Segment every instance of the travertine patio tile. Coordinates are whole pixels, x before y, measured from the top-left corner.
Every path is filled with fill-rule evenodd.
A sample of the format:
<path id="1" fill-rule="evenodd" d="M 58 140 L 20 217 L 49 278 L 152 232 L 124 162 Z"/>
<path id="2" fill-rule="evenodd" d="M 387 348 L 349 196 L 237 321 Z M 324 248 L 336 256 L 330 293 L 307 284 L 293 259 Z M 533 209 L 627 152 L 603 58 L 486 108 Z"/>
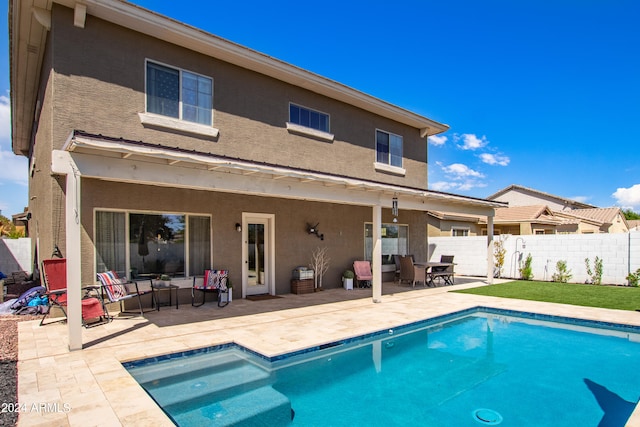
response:
<path id="1" fill-rule="evenodd" d="M 258 302 L 239 300 L 224 308 L 208 303 L 198 309 L 184 304 L 178 310 L 164 307 L 161 311 L 148 313 L 143 317 L 121 317 L 107 324 L 83 330 L 84 351 L 68 352 L 67 324 L 59 323 L 40 327 L 37 321 L 19 323 L 19 398 L 21 402 L 72 404 L 69 414 L 49 413 L 20 414 L 19 426 L 45 425 L 66 426 L 116 425 L 135 426 L 154 426 L 173 425 L 163 412 L 125 370 L 121 362 L 230 342 L 234 342 L 269 356 L 280 354 L 385 329 L 480 305 L 509 309 L 640 325 L 639 313 L 597 309 L 451 293 L 446 291 L 483 284 L 476 282 L 470 285 L 457 285 L 453 288 L 409 289 L 384 285 L 394 290 L 392 294 L 383 295 L 381 304 L 371 303 L 371 290 L 361 289 L 352 291 L 332 290 L 304 295 L 286 295 L 282 298 Z M 640 411 L 627 425 L 640 427 Z"/>

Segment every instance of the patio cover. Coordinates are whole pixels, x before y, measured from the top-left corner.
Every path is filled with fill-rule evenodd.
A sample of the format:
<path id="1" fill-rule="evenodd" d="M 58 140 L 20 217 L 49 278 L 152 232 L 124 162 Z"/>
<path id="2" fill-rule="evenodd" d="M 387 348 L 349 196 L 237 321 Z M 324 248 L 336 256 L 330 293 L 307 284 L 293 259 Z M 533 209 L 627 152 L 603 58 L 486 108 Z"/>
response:
<path id="1" fill-rule="evenodd" d="M 373 302 L 381 302 L 382 286 L 381 255 L 381 230 L 382 207 L 391 207 L 393 198 L 397 197 L 401 210 L 439 210 L 486 216 L 488 224 L 487 255 L 488 262 L 487 281 L 493 281 L 493 225 L 494 207 L 505 207 L 504 203 L 440 192 L 388 184 L 343 176 L 232 158 L 201 152 L 176 148 L 77 131 L 72 131 L 62 150 L 53 150 L 52 169 L 54 173 L 67 175 L 66 210 L 68 281 L 78 286 L 69 286 L 69 311 L 70 349 L 82 349 L 80 322 L 80 250 L 81 222 L 74 216 L 80 211 L 81 177 L 105 180 L 223 192 L 239 193 L 281 198 L 300 199 L 371 207 L 373 223 Z"/>

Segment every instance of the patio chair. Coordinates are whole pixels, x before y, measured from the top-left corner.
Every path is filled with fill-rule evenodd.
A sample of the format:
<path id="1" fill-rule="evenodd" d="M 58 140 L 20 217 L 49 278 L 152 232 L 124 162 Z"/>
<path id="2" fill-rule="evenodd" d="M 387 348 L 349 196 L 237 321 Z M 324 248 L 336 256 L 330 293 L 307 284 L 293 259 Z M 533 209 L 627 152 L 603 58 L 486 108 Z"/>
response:
<path id="1" fill-rule="evenodd" d="M 398 282 L 400 278 L 401 265 L 400 264 L 400 259 L 402 255 L 393 255 L 395 265 L 395 269 L 394 282 L 395 282 L 397 278 Z"/>
<path id="2" fill-rule="evenodd" d="M 97 278 L 101 285 L 103 299 L 107 298 L 110 303 L 120 303 L 120 313 L 131 314 L 137 314 L 137 312 L 129 312 L 124 309 L 124 301 L 135 298 L 137 299 L 140 316 L 144 316 L 145 312 L 142 307 L 141 296 L 152 292 L 151 284 L 152 282 L 149 277 L 149 285 L 142 286 L 136 281 L 130 281 L 120 278 L 115 271 L 108 271 L 103 273 L 97 273 Z"/>
<path id="3" fill-rule="evenodd" d="M 371 265 L 369 261 L 354 261 L 353 266 L 355 275 L 356 283 L 358 287 L 371 287 L 371 282 L 373 279 L 373 277 L 371 269 Z M 364 285 L 361 283 L 364 282 Z"/>
<path id="4" fill-rule="evenodd" d="M 430 281 L 432 282 L 436 279 L 441 279 L 444 283 L 444 285 L 454 285 L 454 263 L 453 265 L 454 255 L 441 255 L 440 262 L 451 264 L 447 266 L 435 266 L 431 268 L 431 272 L 429 274 Z"/>
<path id="5" fill-rule="evenodd" d="M 203 305 L 206 301 L 206 293 L 211 292 L 217 293 L 218 307 L 224 307 L 229 304 L 229 299 L 228 295 L 230 291 L 229 287 L 230 283 L 228 276 L 228 270 L 205 270 L 204 276 L 193 276 L 192 297 L 192 306 L 197 307 Z M 196 292 L 202 292 L 202 302 L 196 305 L 195 298 Z M 224 294 L 227 294 L 226 302 L 221 299 Z"/>
<path id="6" fill-rule="evenodd" d="M 63 321 L 67 319 L 66 308 L 68 303 L 67 288 L 66 259 L 62 258 L 55 258 L 42 260 L 42 275 L 47 290 L 45 294 L 48 298 L 49 307 L 58 307 L 62 312 L 65 317 L 59 321 Z M 83 326 L 87 327 L 108 322 L 110 318 L 98 291 L 99 287 L 94 286 L 82 287 L 83 294 L 81 302 L 82 316 L 82 320 Z M 47 310 L 43 315 L 40 324 L 42 326 L 50 310 Z M 92 323 L 86 322 L 91 319 L 100 319 Z"/>
<path id="7" fill-rule="evenodd" d="M 408 256 L 400 256 L 400 284 L 404 281 L 411 282 L 413 287 L 415 287 L 416 282 L 422 282 L 425 287 L 427 283 L 426 278 L 426 270 L 424 266 L 415 265 L 412 256 L 406 255 Z"/>

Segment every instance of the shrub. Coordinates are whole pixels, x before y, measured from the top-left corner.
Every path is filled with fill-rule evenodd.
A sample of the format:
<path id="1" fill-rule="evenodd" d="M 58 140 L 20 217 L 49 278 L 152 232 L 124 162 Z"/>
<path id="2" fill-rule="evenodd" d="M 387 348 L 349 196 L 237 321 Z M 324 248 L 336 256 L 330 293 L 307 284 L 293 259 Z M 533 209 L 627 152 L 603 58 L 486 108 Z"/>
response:
<path id="1" fill-rule="evenodd" d="M 572 277 L 571 271 L 567 268 L 567 262 L 563 260 L 559 260 L 556 264 L 556 272 L 552 276 L 552 281 L 556 282 L 565 283 L 569 281 Z"/>
<path id="2" fill-rule="evenodd" d="M 350 270 L 345 270 L 343 274 L 343 278 L 348 279 L 353 279 L 355 276 L 354 272 Z"/>
<path id="3" fill-rule="evenodd" d="M 494 244 L 495 267 L 494 276 L 498 278 L 502 276 L 502 272 L 505 262 L 506 250 L 504 246 L 505 239 L 502 235 Z"/>
<path id="4" fill-rule="evenodd" d="M 628 280 L 628 285 L 633 287 L 637 287 L 639 286 L 640 278 L 640 268 L 638 268 L 635 273 L 629 273 L 629 274 L 626 278 L 627 282 Z"/>
<path id="5" fill-rule="evenodd" d="M 585 258 L 586 269 L 589 277 L 586 282 L 589 284 L 600 285 L 602 281 L 603 267 L 603 261 L 597 255 L 594 260 L 594 271 L 591 270 L 590 262 L 589 258 Z"/>
<path id="6" fill-rule="evenodd" d="M 532 267 L 531 268 L 532 261 L 532 257 L 530 253 L 529 253 L 524 263 L 524 265 L 520 269 L 521 278 L 524 280 L 530 280 L 533 278 Z"/>

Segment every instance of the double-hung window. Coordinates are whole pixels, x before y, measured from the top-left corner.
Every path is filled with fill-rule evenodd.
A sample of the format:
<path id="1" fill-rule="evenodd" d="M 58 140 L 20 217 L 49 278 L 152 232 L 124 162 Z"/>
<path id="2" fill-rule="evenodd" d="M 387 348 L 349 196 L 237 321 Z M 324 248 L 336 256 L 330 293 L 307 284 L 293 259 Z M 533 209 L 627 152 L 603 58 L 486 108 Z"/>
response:
<path id="1" fill-rule="evenodd" d="M 147 112 L 208 126 L 212 126 L 213 81 L 211 78 L 180 69 L 167 66 L 148 61 L 146 67 L 146 82 Z"/>
<path id="2" fill-rule="evenodd" d="M 402 168 L 403 164 L 403 140 L 402 136 L 380 130 L 376 130 L 376 163 L 397 168 Z"/>

